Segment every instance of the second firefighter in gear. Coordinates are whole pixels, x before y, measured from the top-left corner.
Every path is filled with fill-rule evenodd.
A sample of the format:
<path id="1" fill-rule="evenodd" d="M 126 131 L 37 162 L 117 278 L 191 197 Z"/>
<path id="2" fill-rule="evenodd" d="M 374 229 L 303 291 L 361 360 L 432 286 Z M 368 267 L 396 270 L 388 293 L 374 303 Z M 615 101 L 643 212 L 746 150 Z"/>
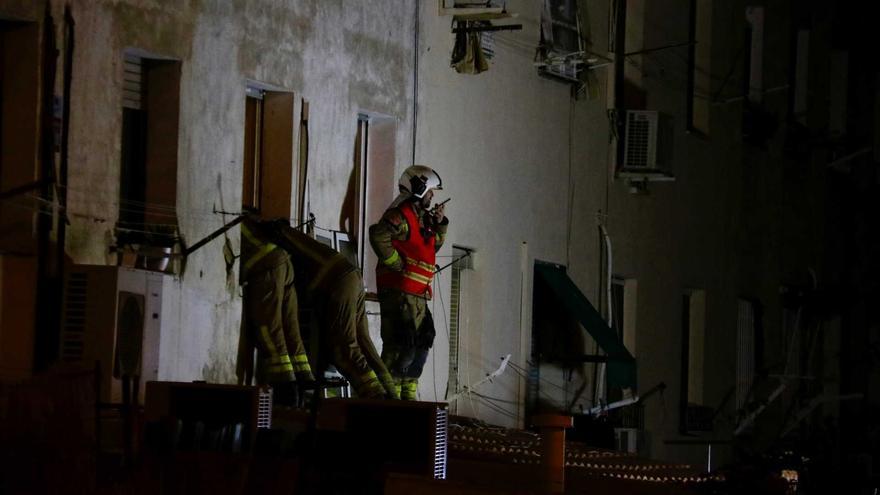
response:
<path id="1" fill-rule="evenodd" d="M 244 291 L 245 318 L 252 337 L 256 342 L 260 353 L 259 372 L 260 382 L 272 385 L 275 402 L 282 405 L 293 406 L 297 404 L 297 383 L 302 387 L 314 382 L 314 378 L 299 329 L 297 295 L 294 286 L 294 269 L 288 253 L 271 240 L 271 236 L 255 219 L 248 217 L 241 224 L 242 237 L 240 267 Z"/>
<path id="2" fill-rule="evenodd" d="M 432 210 L 430 206 L 434 191 L 442 189 L 442 181 L 434 170 L 427 166 L 413 165 L 404 172 L 399 181 L 400 194 L 385 212 L 381 220 L 369 228 L 370 242 L 379 259 L 376 271 L 381 313 L 381 333 L 383 341 L 382 358 L 394 378 L 402 399 L 415 400 L 420 377 L 435 336 L 434 322 L 426 302 L 432 298 L 431 282 L 435 271 L 436 253 L 442 245 L 449 224 L 442 205 Z"/>
<path id="3" fill-rule="evenodd" d="M 297 289 L 300 296 L 309 298 L 314 307 L 318 317 L 321 351 L 353 387 L 357 396 L 367 398 L 399 398 L 390 373 L 384 364 L 370 337 L 366 315 L 364 286 L 360 273 L 343 255 L 290 226 L 286 220 L 276 220 L 269 224 L 279 246 L 291 255 L 291 260 L 297 276 Z"/>

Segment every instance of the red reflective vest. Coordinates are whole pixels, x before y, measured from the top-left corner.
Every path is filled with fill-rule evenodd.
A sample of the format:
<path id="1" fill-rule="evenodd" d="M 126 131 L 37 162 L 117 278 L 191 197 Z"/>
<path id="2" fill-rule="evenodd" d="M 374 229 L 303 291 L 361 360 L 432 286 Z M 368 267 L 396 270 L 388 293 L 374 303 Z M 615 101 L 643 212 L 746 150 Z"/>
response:
<path id="1" fill-rule="evenodd" d="M 436 255 L 434 234 L 430 232 L 430 237 L 424 237 L 420 228 L 417 214 L 413 203 L 406 203 L 399 207 L 408 225 L 409 237 L 405 240 L 392 240 L 392 246 L 397 250 L 403 261 L 404 267 L 402 272 L 393 271 L 383 267 L 377 271 L 377 286 L 379 290 L 386 289 L 394 289 L 431 299 L 432 294 L 431 283 L 435 270 Z"/>

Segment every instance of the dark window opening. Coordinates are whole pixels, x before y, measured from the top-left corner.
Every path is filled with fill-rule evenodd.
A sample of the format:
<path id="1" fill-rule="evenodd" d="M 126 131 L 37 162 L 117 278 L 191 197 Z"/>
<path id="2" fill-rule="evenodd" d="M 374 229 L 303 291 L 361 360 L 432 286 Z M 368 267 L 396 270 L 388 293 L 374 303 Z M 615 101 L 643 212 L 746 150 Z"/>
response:
<path id="1" fill-rule="evenodd" d="M 116 231 L 120 264 L 165 272 L 170 267 L 176 273 L 182 266 L 178 263 L 171 264 L 172 251 L 179 251 L 181 246 L 176 209 L 177 191 L 177 167 L 181 62 L 164 59 L 147 58 L 132 52 L 125 52 L 124 57 L 124 71 L 118 219 Z"/>

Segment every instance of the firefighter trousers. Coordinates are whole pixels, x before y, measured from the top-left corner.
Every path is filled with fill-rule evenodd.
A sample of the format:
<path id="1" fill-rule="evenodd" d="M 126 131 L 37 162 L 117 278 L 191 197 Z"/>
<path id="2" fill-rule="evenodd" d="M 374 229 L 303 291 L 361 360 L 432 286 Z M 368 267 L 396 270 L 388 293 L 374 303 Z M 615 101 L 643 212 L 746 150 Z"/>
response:
<path id="1" fill-rule="evenodd" d="M 294 377 L 300 381 L 314 381 L 299 326 L 297 296 L 294 286 L 293 268 L 289 259 L 285 258 L 284 262 L 276 266 L 249 275 L 244 293 L 244 302 L 249 328 L 258 346 L 260 358 L 260 375 L 269 383 L 279 383 L 293 381 Z"/>
<path id="2" fill-rule="evenodd" d="M 435 336 L 434 322 L 425 298 L 398 291 L 388 290 L 379 294 L 381 313 L 381 334 L 383 342 L 382 358 L 399 388 L 401 399 L 415 400 L 418 382 Z"/>
<path id="3" fill-rule="evenodd" d="M 316 295 L 325 349 L 338 371 L 351 383 L 359 397 L 398 397 L 393 380 L 370 338 L 365 306 L 365 296 L 362 279 L 356 270 L 352 270 L 338 280 L 330 281 L 330 287 Z"/>

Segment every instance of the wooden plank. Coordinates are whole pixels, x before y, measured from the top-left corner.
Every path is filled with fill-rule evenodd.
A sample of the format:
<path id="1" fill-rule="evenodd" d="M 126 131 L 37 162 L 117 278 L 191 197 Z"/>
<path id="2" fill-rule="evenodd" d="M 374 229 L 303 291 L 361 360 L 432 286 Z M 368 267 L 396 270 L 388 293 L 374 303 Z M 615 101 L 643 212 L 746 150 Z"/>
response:
<path id="1" fill-rule="evenodd" d="M 124 68 L 125 72 L 128 72 L 140 74 L 142 73 L 142 64 L 138 61 L 137 63 L 126 60 L 124 63 Z"/>
<path id="2" fill-rule="evenodd" d="M 125 73 L 124 71 L 124 81 L 128 81 L 135 82 L 139 84 L 142 84 L 143 78 L 141 74 L 126 71 Z"/>
<path id="3" fill-rule="evenodd" d="M 125 108 L 140 109 L 142 108 L 142 101 L 140 92 L 134 92 L 126 90 L 123 90 L 123 105 Z"/>
<path id="4" fill-rule="evenodd" d="M 140 81 L 132 81 L 125 79 L 123 86 L 123 91 L 135 93 L 140 96 L 137 98 L 139 99 L 142 91 L 142 87 Z"/>
<path id="5" fill-rule="evenodd" d="M 147 123 L 146 175 L 145 180 L 145 202 L 160 205 L 167 208 L 145 211 L 144 219 L 145 223 L 170 224 L 177 224 L 177 213 L 169 214 L 176 205 L 177 196 L 178 147 L 180 111 L 180 83 L 181 63 L 176 61 L 172 62 L 153 63 L 146 72 L 146 86 L 149 90 L 142 101 L 149 116 Z"/>
<path id="6" fill-rule="evenodd" d="M 261 147 L 262 161 L 260 212 L 264 218 L 292 218 L 292 208 L 294 111 L 294 94 L 285 92 L 267 92 L 264 96 L 263 130 Z"/>

